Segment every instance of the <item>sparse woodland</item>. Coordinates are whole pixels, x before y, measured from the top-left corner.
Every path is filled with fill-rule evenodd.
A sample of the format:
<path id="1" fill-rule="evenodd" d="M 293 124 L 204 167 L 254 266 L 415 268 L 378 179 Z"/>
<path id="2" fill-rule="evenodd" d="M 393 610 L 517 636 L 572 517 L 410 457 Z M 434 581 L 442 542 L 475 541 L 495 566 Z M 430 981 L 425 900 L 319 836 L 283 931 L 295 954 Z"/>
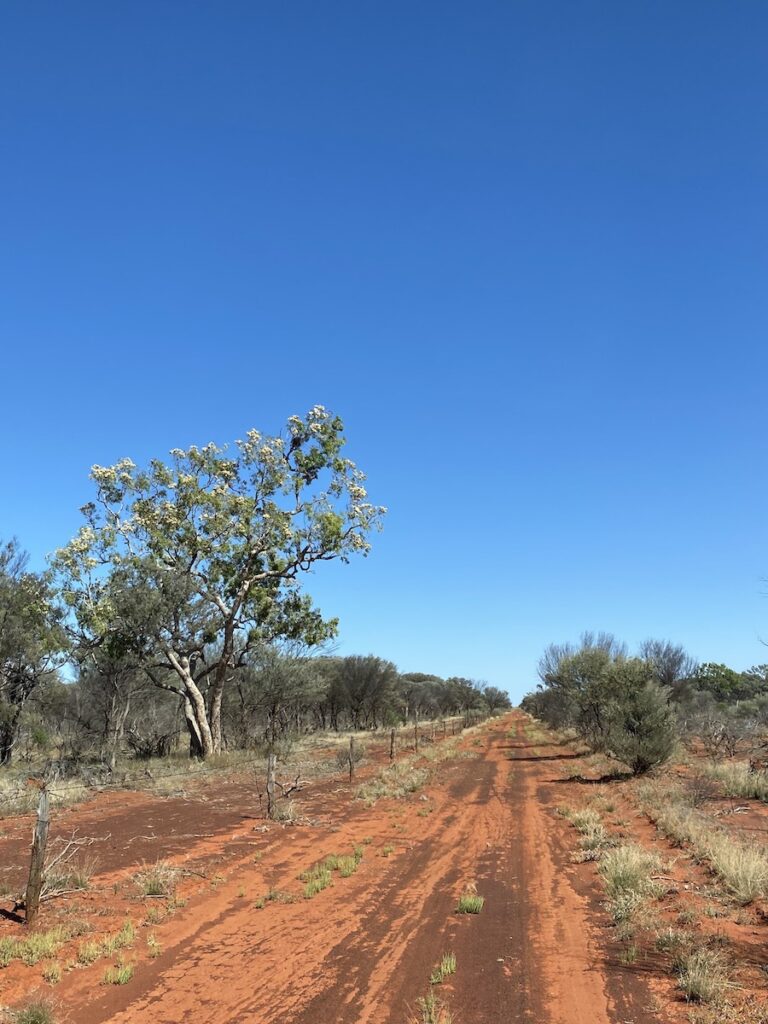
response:
<path id="1" fill-rule="evenodd" d="M 224 751 L 256 749 L 317 730 L 369 730 L 478 711 L 490 713 L 510 706 L 506 692 L 465 678 L 399 671 L 391 661 L 375 655 L 339 657 L 332 650 L 339 623 L 316 608 L 301 584 L 311 570 L 328 561 L 366 555 L 386 510 L 369 503 L 362 473 L 343 453 L 342 422 L 318 405 L 303 418 L 291 417 L 282 436 L 267 437 L 254 429 L 228 449 L 212 445 L 172 451 L 169 464 L 155 459 L 143 470 L 128 459 L 91 471 L 95 494 L 82 508 L 84 523 L 77 535 L 54 555 L 46 572 L 31 572 L 21 546 L 13 539 L 0 548 L 0 765 L 56 759 L 63 764 L 95 764 L 109 773 L 121 757 L 162 758 L 187 746 L 191 756 L 204 759 Z"/>

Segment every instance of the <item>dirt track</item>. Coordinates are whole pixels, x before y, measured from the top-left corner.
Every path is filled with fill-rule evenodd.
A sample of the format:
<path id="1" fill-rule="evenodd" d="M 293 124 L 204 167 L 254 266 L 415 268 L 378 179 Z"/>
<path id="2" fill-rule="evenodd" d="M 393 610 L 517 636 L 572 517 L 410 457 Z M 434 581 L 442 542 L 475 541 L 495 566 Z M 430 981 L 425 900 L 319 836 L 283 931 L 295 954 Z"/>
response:
<path id="1" fill-rule="evenodd" d="M 430 971 L 445 951 L 456 952 L 457 972 L 438 988 L 457 1024 L 620 1024 L 647 1024 L 660 1018 L 648 1012 L 649 992 L 637 976 L 606 954 L 607 929 L 596 889 L 585 889 L 569 862 L 567 826 L 551 812 L 559 799 L 557 762 L 568 755 L 567 749 L 527 745 L 519 718 L 515 714 L 493 722 L 464 744 L 476 757 L 440 763 L 422 795 L 367 807 L 343 790 L 318 789 L 304 804 L 327 821 L 325 826 L 272 829 L 268 834 L 254 833 L 254 821 L 232 811 L 231 830 L 200 840 L 187 851 L 202 860 L 223 857 L 226 880 L 193 895 L 184 909 L 153 930 L 164 952 L 154 961 L 138 953 L 134 978 L 125 986 L 104 988 L 97 967 L 68 972 L 54 993 L 64 1018 L 80 1024 L 178 1024 L 191 1019 L 200 1024 L 406 1024 L 416 1017 L 418 998 L 428 993 Z M 302 899 L 298 874 L 329 853 L 344 853 L 369 839 L 358 871 L 308 900 Z M 470 881 L 486 899 L 478 916 L 455 914 L 456 899 Z M 300 895 L 294 903 L 270 902 L 258 910 L 253 902 L 270 888 Z M 151 820 L 160 824 L 162 804 Z"/>

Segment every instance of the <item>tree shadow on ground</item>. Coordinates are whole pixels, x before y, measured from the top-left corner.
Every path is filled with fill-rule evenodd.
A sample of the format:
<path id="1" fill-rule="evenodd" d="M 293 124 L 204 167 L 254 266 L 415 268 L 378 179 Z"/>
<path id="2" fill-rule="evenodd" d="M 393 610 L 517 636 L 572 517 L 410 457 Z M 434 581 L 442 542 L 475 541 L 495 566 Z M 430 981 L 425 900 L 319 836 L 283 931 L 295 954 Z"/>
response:
<path id="1" fill-rule="evenodd" d="M 595 785 L 614 782 L 626 781 L 634 777 L 631 772 L 619 771 L 614 771 L 600 776 L 596 778 L 587 777 L 580 774 L 574 775 L 570 777 L 553 780 L 556 784 L 566 784 Z"/>
<path id="2" fill-rule="evenodd" d="M 511 756 L 507 759 L 513 762 L 517 761 L 522 762 L 539 762 L 563 760 L 576 759 L 583 755 L 570 752 L 568 753 L 547 754 L 541 755 L 527 755 L 519 757 Z"/>
<path id="3" fill-rule="evenodd" d="M 497 749 L 507 750 L 508 749 L 522 749 L 545 748 L 561 748 L 567 746 L 566 742 L 536 742 L 526 743 L 513 742 L 504 744 L 498 744 Z"/>

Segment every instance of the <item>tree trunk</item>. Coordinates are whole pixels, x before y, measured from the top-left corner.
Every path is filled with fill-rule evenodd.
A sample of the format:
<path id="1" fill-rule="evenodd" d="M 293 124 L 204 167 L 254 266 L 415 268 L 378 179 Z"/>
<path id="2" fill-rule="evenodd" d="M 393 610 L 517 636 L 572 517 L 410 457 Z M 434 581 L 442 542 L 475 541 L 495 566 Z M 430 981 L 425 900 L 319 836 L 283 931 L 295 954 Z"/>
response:
<path id="1" fill-rule="evenodd" d="M 18 707 L 0 726 L 0 765 L 9 765 L 12 760 L 13 749 L 18 739 L 21 714 L 21 707 Z"/>
<path id="2" fill-rule="evenodd" d="M 168 648 L 165 653 L 171 666 L 181 680 L 181 689 L 184 702 L 185 721 L 190 734 L 190 757 L 205 759 L 215 752 L 210 722 L 203 695 L 192 674 L 190 667 L 190 659 L 186 656 L 178 656 Z"/>
<path id="3" fill-rule="evenodd" d="M 206 759 L 212 752 L 212 741 L 203 704 L 202 713 L 203 722 L 201 723 L 199 716 L 199 708 L 195 706 L 189 695 L 185 693 L 184 700 L 184 716 L 190 737 L 189 758 Z M 205 732 L 201 726 L 205 725 Z"/>
<path id="4" fill-rule="evenodd" d="M 0 765 L 10 765 L 12 758 L 12 753 L 15 739 L 12 727 L 8 724 L 4 724 L 0 729 Z"/>
<path id="5" fill-rule="evenodd" d="M 221 722 L 222 716 L 223 680 L 213 682 L 212 686 L 210 706 L 210 725 L 212 748 L 212 753 L 219 754 L 222 750 L 222 726 Z"/>

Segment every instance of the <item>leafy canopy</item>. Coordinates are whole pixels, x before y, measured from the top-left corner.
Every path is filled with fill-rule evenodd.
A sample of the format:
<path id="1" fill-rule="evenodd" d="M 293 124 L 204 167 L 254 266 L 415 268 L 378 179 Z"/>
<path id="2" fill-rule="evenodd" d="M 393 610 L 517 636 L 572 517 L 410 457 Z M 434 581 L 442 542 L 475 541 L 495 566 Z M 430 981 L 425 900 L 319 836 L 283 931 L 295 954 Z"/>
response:
<path id="1" fill-rule="evenodd" d="M 268 437 L 253 429 L 230 450 L 212 445 L 172 450 L 170 463 L 155 459 L 143 470 L 126 458 L 109 467 L 94 466 L 91 473 L 97 491 L 96 500 L 83 507 L 86 524 L 56 558 L 65 601 L 94 634 L 121 633 L 188 656 L 217 643 L 231 649 L 237 636 L 241 652 L 258 640 L 287 635 L 314 644 L 335 633 L 336 620 L 324 621 L 298 587 L 298 577 L 316 562 L 369 551 L 368 533 L 379 526 L 385 510 L 368 503 L 363 474 L 343 454 L 342 422 L 318 405 L 304 417 L 290 417 L 284 435 Z"/>

